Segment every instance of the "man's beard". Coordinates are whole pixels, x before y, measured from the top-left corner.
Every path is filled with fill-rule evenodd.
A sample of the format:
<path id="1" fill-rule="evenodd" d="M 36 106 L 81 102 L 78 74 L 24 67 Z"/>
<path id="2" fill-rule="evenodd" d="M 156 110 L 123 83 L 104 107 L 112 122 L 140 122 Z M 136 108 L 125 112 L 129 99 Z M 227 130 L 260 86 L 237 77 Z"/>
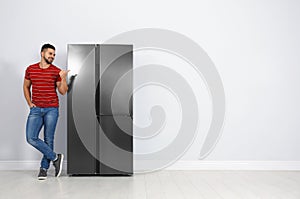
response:
<path id="1" fill-rule="evenodd" d="M 54 59 L 49 60 L 51 59 L 46 59 L 44 56 L 44 60 L 45 60 L 47 64 L 52 64 L 53 60 Z"/>

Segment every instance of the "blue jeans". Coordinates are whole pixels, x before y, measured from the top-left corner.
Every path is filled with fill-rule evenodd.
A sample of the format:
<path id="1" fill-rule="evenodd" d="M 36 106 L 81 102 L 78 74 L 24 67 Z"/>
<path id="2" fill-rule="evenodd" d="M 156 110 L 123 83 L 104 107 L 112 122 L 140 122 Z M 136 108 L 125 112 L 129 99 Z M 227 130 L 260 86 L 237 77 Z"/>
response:
<path id="1" fill-rule="evenodd" d="M 26 138 L 27 142 L 38 150 L 44 155 L 41 161 L 41 168 L 48 169 L 50 165 L 50 161 L 52 161 L 56 158 L 56 154 L 53 150 L 54 142 L 54 136 L 57 122 L 59 114 L 59 111 L 57 107 L 44 108 L 34 107 L 30 108 L 30 112 L 27 120 L 26 129 Z M 39 138 L 39 133 L 43 125 L 44 127 L 44 141 Z"/>

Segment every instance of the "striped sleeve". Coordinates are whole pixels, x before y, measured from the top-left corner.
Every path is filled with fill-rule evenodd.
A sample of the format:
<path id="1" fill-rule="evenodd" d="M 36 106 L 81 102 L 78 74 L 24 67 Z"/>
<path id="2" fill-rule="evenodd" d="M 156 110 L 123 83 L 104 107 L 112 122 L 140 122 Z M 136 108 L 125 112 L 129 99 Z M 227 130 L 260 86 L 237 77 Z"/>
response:
<path id="1" fill-rule="evenodd" d="M 25 79 L 30 80 L 29 67 L 28 67 L 25 72 Z"/>
<path id="2" fill-rule="evenodd" d="M 61 70 L 58 72 L 58 78 L 57 76 L 56 82 L 60 82 L 61 81 L 61 77 L 60 77 L 59 73 Z"/>

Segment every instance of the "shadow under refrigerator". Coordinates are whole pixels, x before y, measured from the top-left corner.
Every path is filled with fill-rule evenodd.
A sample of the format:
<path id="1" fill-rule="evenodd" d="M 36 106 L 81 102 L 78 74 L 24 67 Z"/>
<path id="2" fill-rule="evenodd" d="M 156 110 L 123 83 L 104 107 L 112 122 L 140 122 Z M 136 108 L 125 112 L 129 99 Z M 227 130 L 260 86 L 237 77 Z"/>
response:
<path id="1" fill-rule="evenodd" d="M 132 129 L 133 125 L 132 104 L 133 74 L 132 70 L 133 64 L 133 45 L 104 44 L 68 44 L 68 69 L 71 69 L 70 74 L 73 74 L 69 80 L 69 89 L 67 98 L 68 104 L 67 109 L 68 120 L 67 131 L 67 171 L 68 175 L 133 175 L 133 144 Z"/>

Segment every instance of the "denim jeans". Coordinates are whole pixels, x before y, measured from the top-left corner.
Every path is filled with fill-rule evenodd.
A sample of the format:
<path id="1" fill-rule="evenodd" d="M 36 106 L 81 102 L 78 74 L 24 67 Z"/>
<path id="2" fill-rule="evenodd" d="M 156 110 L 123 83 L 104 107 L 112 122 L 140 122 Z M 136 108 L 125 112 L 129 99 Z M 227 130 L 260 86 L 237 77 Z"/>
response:
<path id="1" fill-rule="evenodd" d="M 57 122 L 59 114 L 59 111 L 57 107 L 43 108 L 35 107 L 31 107 L 29 115 L 27 120 L 26 129 L 26 138 L 27 142 L 38 150 L 44 155 L 41 161 L 41 168 L 48 169 L 50 165 L 50 161 L 54 160 L 56 158 L 56 154 L 53 150 L 54 144 L 54 136 Z M 44 141 L 39 138 L 39 133 L 44 125 Z"/>

